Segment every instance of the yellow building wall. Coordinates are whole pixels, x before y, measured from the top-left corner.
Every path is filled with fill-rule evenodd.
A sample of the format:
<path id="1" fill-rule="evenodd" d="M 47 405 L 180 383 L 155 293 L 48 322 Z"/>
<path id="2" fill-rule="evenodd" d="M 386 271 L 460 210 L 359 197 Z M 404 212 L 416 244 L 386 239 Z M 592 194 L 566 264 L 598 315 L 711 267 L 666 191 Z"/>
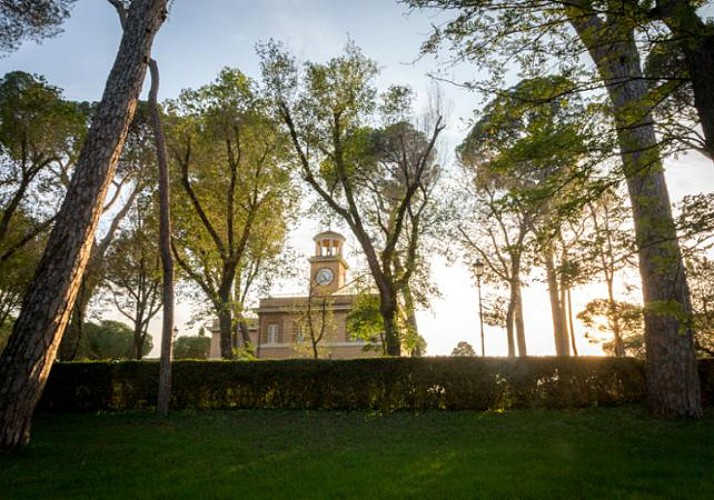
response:
<path id="1" fill-rule="evenodd" d="M 314 357 L 307 326 L 303 326 L 303 341 L 298 340 L 298 324 L 307 322 L 307 315 L 305 311 L 307 297 L 294 297 L 290 298 L 275 298 L 262 300 L 258 311 L 259 319 L 257 332 L 251 332 L 251 338 L 257 357 L 263 359 L 283 359 L 301 357 Z M 318 358 L 349 359 L 367 357 L 376 357 L 382 353 L 378 345 L 369 350 L 364 350 L 367 345 L 364 341 L 353 341 L 347 334 L 346 319 L 354 297 L 350 296 L 331 296 L 328 305 L 332 310 L 327 315 L 327 326 L 324 336 L 318 344 Z M 268 334 L 270 325 L 278 325 L 278 342 L 269 342 Z M 321 319 L 318 310 L 313 310 L 315 328 L 319 328 Z"/>

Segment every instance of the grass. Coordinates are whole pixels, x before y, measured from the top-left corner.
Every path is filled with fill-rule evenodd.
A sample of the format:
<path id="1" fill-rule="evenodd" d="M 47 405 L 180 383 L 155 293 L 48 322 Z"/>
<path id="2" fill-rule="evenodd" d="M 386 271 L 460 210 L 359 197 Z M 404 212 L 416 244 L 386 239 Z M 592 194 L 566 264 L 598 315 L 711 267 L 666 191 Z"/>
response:
<path id="1" fill-rule="evenodd" d="M 392 414 L 280 411 L 177 412 L 164 421 L 146 412 L 82 415 L 40 415 L 34 423 L 32 444 L 18 454 L 0 455 L 0 498 L 16 499 L 29 498 L 374 498 L 714 498 L 714 414 L 697 421 L 661 421 L 650 419 L 640 407 L 618 408 L 558 411 L 550 410 L 525 410 L 502 413 L 457 412 L 397 413 Z"/>

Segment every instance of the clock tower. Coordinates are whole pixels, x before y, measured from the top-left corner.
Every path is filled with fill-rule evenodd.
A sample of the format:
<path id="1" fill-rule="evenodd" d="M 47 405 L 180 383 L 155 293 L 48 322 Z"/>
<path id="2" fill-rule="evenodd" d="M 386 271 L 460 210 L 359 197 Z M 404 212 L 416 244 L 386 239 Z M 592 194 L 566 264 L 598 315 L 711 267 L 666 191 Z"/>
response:
<path id="1" fill-rule="evenodd" d="M 315 242 L 315 255 L 309 259 L 311 267 L 310 274 L 310 289 L 313 293 L 324 294 L 332 294 L 343 288 L 346 282 L 346 271 L 349 267 L 343 257 L 343 250 L 345 237 L 336 232 L 328 230 L 320 233 L 313 238 Z"/>

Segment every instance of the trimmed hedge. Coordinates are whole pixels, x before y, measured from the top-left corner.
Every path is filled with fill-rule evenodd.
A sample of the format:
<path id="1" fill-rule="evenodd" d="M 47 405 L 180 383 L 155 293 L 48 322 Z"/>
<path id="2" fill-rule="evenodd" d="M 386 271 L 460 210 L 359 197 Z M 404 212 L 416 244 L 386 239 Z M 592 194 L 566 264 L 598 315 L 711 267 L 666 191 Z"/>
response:
<path id="1" fill-rule="evenodd" d="M 524 359 L 472 358 L 391 358 L 348 360 L 301 360 L 238 362 L 210 361 L 174 361 L 172 407 L 203 409 L 248 408 L 258 409 L 277 408 L 338 410 L 367 409 L 388 411 L 437 409 L 454 410 L 476 410 L 533 407 L 565 408 L 637 402 L 644 401 L 644 366 L 634 359 L 598 358 L 528 358 Z M 58 363 L 54 366 L 40 405 L 42 411 L 83 411 L 118 410 L 153 407 L 157 393 L 158 361 L 125 361 L 118 362 Z M 714 383 L 714 363 L 702 363 L 702 380 L 706 395 L 711 394 Z"/>
<path id="2" fill-rule="evenodd" d="M 563 408 L 645 402 L 644 363 L 638 360 L 597 357 L 580 358 L 528 358 L 524 359 L 472 358 L 388 358 L 348 360 L 231 361 L 176 361 L 173 365 L 172 408 L 216 409 L 237 408 L 268 409 L 272 408 L 293 409 L 349 410 L 366 409 L 386 411 L 440 409 L 449 410 L 478 410 L 534 407 Z M 91 411 L 145 408 L 155 406 L 159 365 L 157 361 L 125 361 L 118 362 L 58 363 L 54 366 L 40 405 L 42 411 Z M 714 360 L 701 360 L 699 365 L 704 402 L 708 405 L 714 403 Z"/>

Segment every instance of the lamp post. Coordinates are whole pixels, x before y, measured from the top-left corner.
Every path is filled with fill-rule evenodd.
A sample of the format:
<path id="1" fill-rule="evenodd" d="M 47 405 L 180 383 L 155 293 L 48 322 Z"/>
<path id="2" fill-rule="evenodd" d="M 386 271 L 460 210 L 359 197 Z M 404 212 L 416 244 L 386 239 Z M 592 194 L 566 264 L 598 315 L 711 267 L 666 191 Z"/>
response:
<path id="1" fill-rule="evenodd" d="M 481 351 L 482 357 L 485 357 L 484 328 L 483 321 L 482 295 L 481 292 L 481 279 L 484 273 L 484 263 L 478 258 L 474 264 L 474 270 L 477 281 L 478 297 L 479 315 L 480 329 Z"/>

